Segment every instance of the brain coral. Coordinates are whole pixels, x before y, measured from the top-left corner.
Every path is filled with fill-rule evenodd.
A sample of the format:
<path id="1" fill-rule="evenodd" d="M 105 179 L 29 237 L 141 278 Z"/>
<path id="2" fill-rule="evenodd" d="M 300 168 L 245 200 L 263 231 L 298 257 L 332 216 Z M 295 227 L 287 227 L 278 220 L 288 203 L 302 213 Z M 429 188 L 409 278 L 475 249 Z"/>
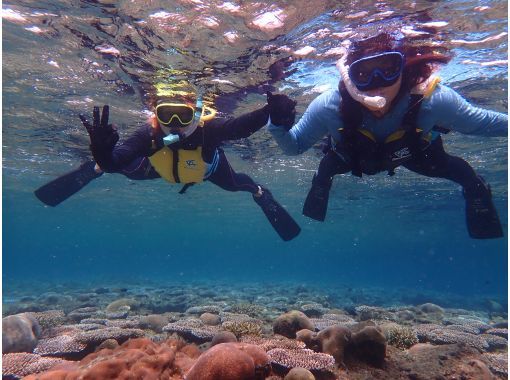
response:
<path id="1" fill-rule="evenodd" d="M 241 380 L 239 379 L 261 380 L 265 379 L 270 370 L 270 361 L 268 355 L 260 348 L 256 346 L 244 343 L 222 343 L 214 346 L 200 356 L 197 361 L 185 376 L 186 380 Z"/>

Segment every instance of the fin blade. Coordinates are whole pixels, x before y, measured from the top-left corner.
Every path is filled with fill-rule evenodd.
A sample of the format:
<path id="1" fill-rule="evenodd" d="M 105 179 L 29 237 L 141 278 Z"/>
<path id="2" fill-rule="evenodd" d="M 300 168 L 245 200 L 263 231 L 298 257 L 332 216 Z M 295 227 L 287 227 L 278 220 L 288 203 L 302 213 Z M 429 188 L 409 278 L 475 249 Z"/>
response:
<path id="1" fill-rule="evenodd" d="M 293 239 L 300 234 L 301 229 L 292 217 L 272 196 L 267 189 L 263 190 L 269 194 L 265 194 L 259 199 L 254 197 L 255 202 L 260 206 L 266 217 L 274 229 L 283 240 L 288 241 Z"/>
<path id="2" fill-rule="evenodd" d="M 312 182 L 312 186 L 305 200 L 302 213 L 306 216 L 315 220 L 323 222 L 325 220 L 328 206 L 329 198 L 329 193 L 331 186 L 331 180 L 326 185 L 320 186 L 317 182 L 317 175 L 314 175 Z"/>
<path id="3" fill-rule="evenodd" d="M 94 171 L 95 161 L 88 161 L 77 168 L 51 181 L 34 191 L 35 196 L 46 205 L 54 207 L 56 206 L 80 190 L 94 179 L 102 175 L 104 173 L 98 173 Z"/>
<path id="4" fill-rule="evenodd" d="M 485 212 L 481 213 L 473 208 L 467 207 L 466 212 L 466 220 L 469 236 L 474 239 L 491 239 L 500 238 L 504 236 L 502 227 L 498 216 L 494 207 L 490 208 Z"/>

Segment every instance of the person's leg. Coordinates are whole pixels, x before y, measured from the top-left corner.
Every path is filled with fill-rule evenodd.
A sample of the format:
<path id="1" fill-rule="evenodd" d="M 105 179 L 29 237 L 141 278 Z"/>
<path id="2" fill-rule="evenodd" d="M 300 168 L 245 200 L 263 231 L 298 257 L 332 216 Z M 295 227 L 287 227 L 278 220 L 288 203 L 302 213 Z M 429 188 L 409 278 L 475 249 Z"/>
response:
<path id="1" fill-rule="evenodd" d="M 440 136 L 430 144 L 423 152 L 423 156 L 419 159 L 414 160 L 404 164 L 403 166 L 416 173 L 430 177 L 436 177 L 448 179 L 459 184 L 464 188 L 469 188 L 480 182 L 478 177 L 472 167 L 466 161 L 459 157 L 453 156 L 445 152 Z"/>
<path id="2" fill-rule="evenodd" d="M 262 210 L 270 223 L 282 239 L 286 241 L 290 240 L 297 236 L 300 232 L 300 228 L 298 225 L 288 213 L 273 197 L 270 191 L 266 188 L 255 183 L 252 178 L 243 173 L 236 173 L 230 165 L 223 151 L 219 150 L 219 161 L 218 166 L 208 179 L 211 182 L 225 190 L 230 191 L 244 191 L 252 193 L 253 199 Z"/>
<path id="3" fill-rule="evenodd" d="M 303 208 L 303 214 L 313 219 L 324 222 L 326 215 L 329 198 L 329 193 L 334 175 L 347 173 L 351 170 L 351 166 L 347 159 L 344 158 L 333 150 L 329 150 L 321 160 L 317 171 L 314 175 L 312 181 L 312 186 L 306 198 Z"/>
<path id="4" fill-rule="evenodd" d="M 243 173 L 236 173 L 231 166 L 226 157 L 223 151 L 219 150 L 219 159 L 218 166 L 208 179 L 211 182 L 225 190 L 234 192 L 241 191 L 245 191 L 254 194 L 258 194 L 262 195 L 262 187 L 256 184 L 251 177 Z"/>
<path id="5" fill-rule="evenodd" d="M 476 238 L 495 238 L 503 236 L 501 225 L 495 208 L 493 204 L 490 186 L 486 184 L 482 177 L 476 174 L 470 164 L 461 158 L 447 154 L 444 149 L 440 136 L 423 153 L 423 157 L 418 160 L 414 160 L 403 165 L 408 169 L 424 176 L 444 178 L 455 182 L 461 185 L 463 189 L 463 193 L 466 200 L 466 218 L 468 230 L 471 237 Z"/>

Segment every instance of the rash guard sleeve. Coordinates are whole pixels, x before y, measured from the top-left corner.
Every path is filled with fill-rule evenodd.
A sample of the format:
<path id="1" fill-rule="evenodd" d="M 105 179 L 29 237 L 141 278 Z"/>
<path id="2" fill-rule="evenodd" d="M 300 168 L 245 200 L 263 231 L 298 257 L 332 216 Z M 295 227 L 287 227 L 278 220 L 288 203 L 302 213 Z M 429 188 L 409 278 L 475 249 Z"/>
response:
<path id="1" fill-rule="evenodd" d="M 425 106 L 424 117 L 432 120 L 426 124 L 435 125 L 465 134 L 488 136 L 507 136 L 508 126 L 508 116 L 505 114 L 488 110 L 474 106 L 467 101 L 454 90 L 446 86 L 437 86 L 439 87 L 433 94 Z"/>

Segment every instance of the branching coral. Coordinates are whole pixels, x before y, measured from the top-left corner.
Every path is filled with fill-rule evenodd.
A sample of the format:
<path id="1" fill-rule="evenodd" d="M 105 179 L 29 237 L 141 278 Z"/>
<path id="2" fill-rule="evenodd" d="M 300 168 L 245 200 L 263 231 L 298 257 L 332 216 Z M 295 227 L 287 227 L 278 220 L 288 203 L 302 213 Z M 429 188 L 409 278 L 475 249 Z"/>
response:
<path id="1" fill-rule="evenodd" d="M 251 321 L 227 321 L 222 324 L 222 328 L 233 333 L 238 339 L 242 336 L 249 335 L 260 336 L 262 332 L 262 323 L 256 319 Z"/>
<path id="2" fill-rule="evenodd" d="M 389 327 L 385 330 L 386 340 L 387 338 L 387 343 L 400 349 L 404 350 L 409 348 L 418 342 L 417 335 L 411 328 L 397 325 Z"/>

